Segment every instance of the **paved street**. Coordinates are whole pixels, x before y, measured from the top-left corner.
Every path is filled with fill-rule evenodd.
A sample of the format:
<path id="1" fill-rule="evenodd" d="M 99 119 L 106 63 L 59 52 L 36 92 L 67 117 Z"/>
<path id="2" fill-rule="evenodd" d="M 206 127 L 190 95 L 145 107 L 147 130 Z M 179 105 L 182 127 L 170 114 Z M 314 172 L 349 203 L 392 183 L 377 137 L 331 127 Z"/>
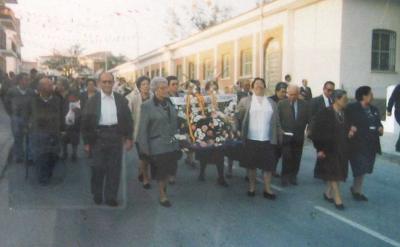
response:
<path id="1" fill-rule="evenodd" d="M 198 169 L 191 168 L 182 163 L 179 166 L 177 185 L 169 188 L 170 198 L 173 204 L 172 208 L 166 209 L 159 206 L 154 181 L 152 190 L 145 191 L 137 181 L 137 157 L 132 151 L 126 155 L 125 169 L 120 192 L 121 207 L 116 209 L 94 206 L 91 200 L 89 186 L 89 168 L 82 152 L 78 163 L 67 162 L 58 166 L 52 185 L 48 187 L 41 187 L 36 184 L 33 171 L 30 171 L 29 178 L 25 180 L 25 166 L 13 164 L 7 169 L 7 175 L 0 182 L 0 230 L 1 247 L 92 246 L 164 246 L 349 246 L 400 246 L 400 216 L 398 212 L 400 205 L 400 195 L 398 191 L 400 184 L 400 164 L 379 157 L 373 175 L 367 178 L 365 192 L 371 201 L 363 203 L 353 201 L 349 192 L 350 180 L 342 187 L 346 208 L 345 212 L 339 212 L 330 204 L 322 200 L 323 184 L 311 177 L 314 164 L 314 152 L 311 146 L 306 146 L 299 181 L 300 185 L 296 187 L 280 188 L 278 181 L 274 181 L 279 200 L 273 202 L 263 199 L 261 183 L 256 198 L 246 197 L 246 183 L 243 178 L 245 172 L 236 166 L 229 188 L 221 188 L 215 185 L 216 175 L 216 167 L 208 166 L 206 183 L 197 181 Z"/>

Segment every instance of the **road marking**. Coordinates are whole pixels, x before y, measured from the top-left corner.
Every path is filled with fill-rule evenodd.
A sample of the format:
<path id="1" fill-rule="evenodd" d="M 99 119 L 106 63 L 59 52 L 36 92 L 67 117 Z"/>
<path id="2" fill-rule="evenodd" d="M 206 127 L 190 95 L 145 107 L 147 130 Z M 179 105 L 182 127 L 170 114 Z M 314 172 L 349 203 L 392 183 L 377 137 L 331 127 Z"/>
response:
<path id="1" fill-rule="evenodd" d="M 400 247 L 400 243 L 385 236 L 371 229 L 360 224 L 350 220 L 342 216 L 322 207 L 318 206 L 314 206 L 314 208 L 321 212 L 333 217 L 338 220 L 343 222 L 359 230 L 385 242 L 391 245 L 396 247 Z"/>
<path id="2" fill-rule="evenodd" d="M 282 192 L 284 189 L 278 186 L 271 184 L 271 187 L 276 190 Z M 263 179 L 262 179 L 258 177 L 257 176 L 256 180 L 261 183 L 263 184 L 264 183 Z"/>

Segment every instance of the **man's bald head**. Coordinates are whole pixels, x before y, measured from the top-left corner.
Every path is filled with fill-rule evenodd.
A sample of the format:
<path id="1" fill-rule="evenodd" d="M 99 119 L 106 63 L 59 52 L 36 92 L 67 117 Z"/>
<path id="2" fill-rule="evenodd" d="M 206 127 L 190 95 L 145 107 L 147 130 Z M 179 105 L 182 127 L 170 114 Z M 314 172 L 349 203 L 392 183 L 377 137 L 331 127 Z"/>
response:
<path id="1" fill-rule="evenodd" d="M 38 87 L 38 91 L 43 95 L 50 95 L 52 93 L 53 89 L 53 84 L 52 80 L 48 77 L 46 76 L 42 78 L 39 81 Z"/>
<path id="2" fill-rule="evenodd" d="M 290 84 L 287 89 L 287 94 L 288 100 L 292 102 L 297 100 L 299 96 L 299 87 L 296 85 L 294 85 Z"/>

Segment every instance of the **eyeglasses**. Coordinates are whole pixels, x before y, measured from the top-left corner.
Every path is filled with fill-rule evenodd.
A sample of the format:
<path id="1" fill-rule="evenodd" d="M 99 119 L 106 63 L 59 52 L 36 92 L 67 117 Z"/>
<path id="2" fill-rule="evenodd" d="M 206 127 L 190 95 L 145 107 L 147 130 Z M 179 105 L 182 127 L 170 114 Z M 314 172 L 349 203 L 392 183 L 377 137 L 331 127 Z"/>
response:
<path id="1" fill-rule="evenodd" d="M 100 82 L 103 84 L 112 84 L 115 82 L 111 80 L 105 80 Z"/>

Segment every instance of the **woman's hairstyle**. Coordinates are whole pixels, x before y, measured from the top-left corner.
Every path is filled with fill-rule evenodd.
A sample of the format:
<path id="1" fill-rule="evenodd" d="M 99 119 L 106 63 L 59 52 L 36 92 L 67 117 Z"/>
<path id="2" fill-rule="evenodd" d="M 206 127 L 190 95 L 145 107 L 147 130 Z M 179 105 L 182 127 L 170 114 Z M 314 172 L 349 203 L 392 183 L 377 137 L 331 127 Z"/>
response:
<path id="1" fill-rule="evenodd" d="M 96 80 L 92 78 L 88 78 L 86 81 L 86 86 L 90 83 L 88 82 L 93 82 L 94 85 L 97 86 L 97 84 Z"/>
<path id="2" fill-rule="evenodd" d="M 266 84 L 264 79 L 259 77 L 255 77 L 257 78 L 254 78 L 253 83 L 252 81 L 251 87 L 254 88 L 254 84 L 255 84 L 257 80 L 258 82 L 258 80 L 262 82 L 264 86 L 264 88 L 266 88 Z"/>
<path id="3" fill-rule="evenodd" d="M 288 85 L 286 82 L 278 82 L 275 87 L 275 92 L 279 92 L 280 91 L 283 89 L 287 89 Z"/>
<path id="4" fill-rule="evenodd" d="M 141 77 L 137 78 L 136 83 L 135 81 L 138 90 L 140 91 L 141 84 L 145 81 L 148 80 L 146 81 L 150 82 L 150 78 L 146 76 L 139 76 Z"/>
<path id="5" fill-rule="evenodd" d="M 334 90 L 332 94 L 332 98 L 333 102 L 337 102 L 336 101 L 341 99 L 342 97 L 347 95 L 347 92 L 345 90 L 339 89 L 335 89 L 337 90 Z"/>
<path id="6" fill-rule="evenodd" d="M 219 90 L 218 82 L 216 81 L 208 81 L 205 86 L 205 91 L 209 91 L 212 86 L 214 86 L 217 91 Z"/>
<path id="7" fill-rule="evenodd" d="M 151 80 L 150 85 L 151 90 L 153 93 L 163 84 L 168 85 L 168 81 L 163 77 L 155 77 Z"/>
<path id="8" fill-rule="evenodd" d="M 355 93 L 355 97 L 357 101 L 362 101 L 364 96 L 365 96 L 369 95 L 371 91 L 371 87 L 367 86 L 362 86 L 358 88 L 357 89 Z"/>

